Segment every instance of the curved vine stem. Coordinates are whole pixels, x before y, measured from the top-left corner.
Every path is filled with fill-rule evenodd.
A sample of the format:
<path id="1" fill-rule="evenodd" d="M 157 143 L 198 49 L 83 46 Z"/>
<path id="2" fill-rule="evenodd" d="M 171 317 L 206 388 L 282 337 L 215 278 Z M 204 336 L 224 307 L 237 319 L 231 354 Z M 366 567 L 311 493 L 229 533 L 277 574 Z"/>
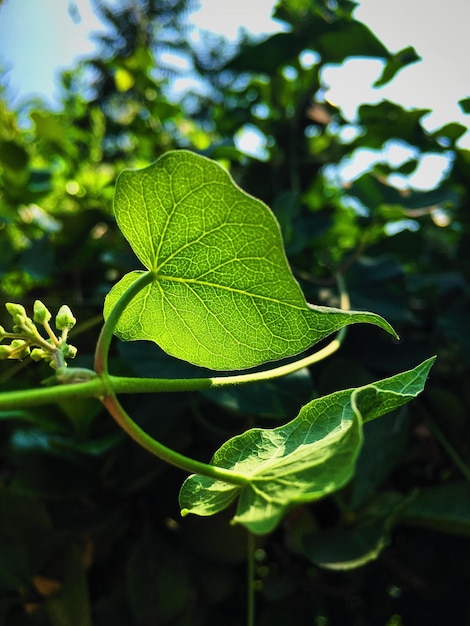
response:
<path id="1" fill-rule="evenodd" d="M 198 391 L 238 385 L 254 382 L 275 379 L 305 368 L 326 358 L 338 350 L 343 343 L 347 328 L 342 328 L 332 341 L 319 351 L 293 362 L 267 370 L 256 372 L 236 375 L 218 376 L 210 378 L 178 379 L 138 378 L 121 377 L 110 375 L 108 379 L 110 385 L 119 393 L 143 393 L 185 391 Z"/>
<path id="2" fill-rule="evenodd" d="M 192 391 L 215 388 L 271 379 L 288 374 L 324 359 L 339 348 L 345 336 L 346 328 L 341 329 L 336 338 L 323 348 L 313 354 L 293 362 L 261 372 L 207 378 L 183 379 L 149 379 L 117 377 L 109 374 L 108 356 L 114 330 L 122 313 L 137 293 L 155 279 L 154 272 L 149 271 L 142 274 L 124 293 L 113 308 L 103 326 L 98 340 L 95 355 L 95 371 L 69 368 L 63 380 L 64 384 L 37 390 L 25 390 L 8 392 L 0 394 L 0 410 L 16 409 L 68 399 L 90 397 L 95 397 L 101 400 L 120 427 L 143 448 L 159 458 L 190 473 L 195 473 L 232 484 L 243 486 L 249 483 L 248 478 L 230 470 L 194 460 L 170 449 L 148 435 L 130 417 L 117 399 L 116 393 L 136 393 L 170 391 Z M 337 277 L 341 295 L 341 308 L 349 310 L 349 300 L 342 279 Z"/>
<path id="3" fill-rule="evenodd" d="M 153 272 L 144 272 L 121 297 L 111 312 L 102 329 L 98 340 L 95 355 L 95 371 L 88 371 L 83 375 L 82 370 L 75 368 L 68 368 L 58 379 L 62 384 L 46 388 L 1 392 L 0 397 L 0 410 L 18 409 L 45 404 L 67 399 L 94 397 L 101 399 L 108 395 L 123 393 L 141 393 L 198 391 L 272 379 L 283 376 L 318 362 L 331 355 L 340 348 L 346 333 L 346 327 L 340 330 L 334 339 L 319 351 L 290 363 L 259 372 L 205 378 L 183 379 L 169 379 L 122 377 L 110 375 L 108 369 L 108 354 L 115 326 L 122 312 L 136 294 L 155 278 Z M 346 311 L 350 308 L 348 296 L 342 278 L 338 275 L 338 283 L 341 299 L 341 308 Z"/>
<path id="4" fill-rule="evenodd" d="M 142 447 L 162 460 L 191 473 L 203 475 L 232 484 L 244 486 L 250 482 L 248 478 L 230 470 L 213 465 L 200 462 L 185 456 L 165 446 L 145 433 L 131 418 L 117 399 L 116 392 L 144 392 L 170 390 L 186 391 L 207 388 L 212 388 L 270 379 L 288 374 L 320 360 L 328 356 L 339 348 L 344 337 L 345 329 L 341 330 L 333 341 L 321 350 L 303 359 L 266 371 L 232 376 L 185 380 L 137 379 L 127 379 L 108 375 L 108 354 L 114 330 L 123 312 L 136 294 L 155 279 L 155 274 L 150 271 L 142 274 L 124 293 L 113 308 L 104 324 L 98 340 L 95 355 L 95 370 L 105 389 L 101 399 L 111 415 L 122 429 Z M 341 278 L 339 278 L 342 308 L 349 308 L 349 300 Z"/>
<path id="5" fill-rule="evenodd" d="M 95 352 L 95 371 L 99 374 L 108 374 L 108 356 L 114 330 L 123 312 L 133 298 L 145 287 L 155 280 L 155 273 L 151 271 L 146 271 L 133 283 L 129 287 L 118 300 L 111 311 L 102 328 L 98 340 Z"/>
<path id="6" fill-rule="evenodd" d="M 167 447 L 151 437 L 136 424 L 128 414 L 118 400 L 113 385 L 116 381 L 109 377 L 108 370 L 108 354 L 114 330 L 122 313 L 136 294 L 155 279 L 154 273 L 149 271 L 141 275 L 126 291 L 117 302 L 104 324 L 98 340 L 95 355 L 95 370 L 105 385 L 106 391 L 101 399 L 111 415 L 122 429 L 142 447 L 162 460 L 191 473 L 201 474 L 215 479 L 238 485 L 245 485 L 250 481 L 246 477 L 226 469 L 194 460 Z"/>
<path id="7" fill-rule="evenodd" d="M 142 274 L 126 291 L 119 299 L 104 324 L 98 340 L 95 355 L 95 372 L 106 379 L 109 390 L 121 393 L 145 393 L 169 391 L 197 391 L 206 389 L 237 385 L 252 382 L 268 380 L 284 376 L 323 360 L 338 350 L 343 342 L 347 331 L 347 327 L 343 327 L 332 341 L 323 348 L 312 354 L 284 365 L 257 372 L 208 378 L 180 379 L 136 378 L 110 376 L 108 368 L 108 355 L 113 333 L 121 315 L 135 295 L 155 279 L 155 272 L 149 271 Z M 345 310 L 350 310 L 350 302 L 342 276 L 338 273 L 337 280 L 340 296 L 340 309 Z"/>
<path id="8" fill-rule="evenodd" d="M 152 438 L 135 423 L 122 406 L 114 393 L 109 393 L 104 397 L 102 401 L 112 416 L 121 428 L 142 447 L 162 460 L 188 472 L 203 475 L 218 480 L 241 486 L 247 485 L 251 480 L 235 472 L 216 466 L 197 461 L 181 454 L 165 446 L 158 441 Z"/>
<path id="9" fill-rule="evenodd" d="M 226 386 L 271 379 L 283 376 L 318 362 L 329 356 L 339 349 L 344 339 L 347 330 L 344 326 L 332 341 L 323 348 L 312 354 L 288 364 L 257 372 L 230 376 L 220 376 L 207 379 L 179 379 L 175 380 L 157 379 L 132 379 L 121 377 L 110 377 L 114 388 L 120 387 L 119 391 L 131 393 L 135 392 L 170 391 L 177 386 L 178 391 L 193 391 L 207 388 L 207 381 L 210 380 L 210 388 Z M 95 355 L 95 371 L 99 374 L 108 374 L 108 355 L 113 333 L 121 315 L 135 295 L 155 279 L 154 272 L 149 271 L 142 274 L 126 291 L 119 299 L 104 324 L 98 340 Z M 342 276 L 338 274 L 337 281 L 340 294 L 340 309 L 349 311 L 350 303 Z M 166 382 L 169 387 L 164 387 Z"/>

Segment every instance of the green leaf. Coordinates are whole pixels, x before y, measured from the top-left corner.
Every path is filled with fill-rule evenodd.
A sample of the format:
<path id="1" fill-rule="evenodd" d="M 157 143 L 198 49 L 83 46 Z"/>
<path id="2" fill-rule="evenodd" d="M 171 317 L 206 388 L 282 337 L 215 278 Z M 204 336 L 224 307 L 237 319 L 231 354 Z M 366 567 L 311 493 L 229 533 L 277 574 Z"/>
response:
<path id="1" fill-rule="evenodd" d="M 349 194 L 357 198 L 370 209 L 383 211 L 384 207 L 388 207 L 389 215 L 386 215 L 387 219 L 392 219 L 406 216 L 404 209 L 411 209 L 428 207 L 434 205 L 439 205 L 454 206 L 458 205 L 459 197 L 455 190 L 448 187 L 439 187 L 430 191 L 413 191 L 405 195 L 390 185 L 386 184 L 370 173 L 365 173 L 355 180 L 348 191 Z"/>
<path id="2" fill-rule="evenodd" d="M 470 113 L 470 97 L 468 97 L 462 99 L 458 101 L 458 103 L 463 113 L 468 114 Z"/>
<path id="3" fill-rule="evenodd" d="M 381 420 L 368 423 L 364 429 L 365 440 L 357 464 L 354 479 L 351 486 L 349 505 L 354 511 L 369 498 L 377 487 L 382 483 L 402 454 L 407 440 L 409 422 L 407 412 L 403 410 L 395 412 L 389 414 Z"/>
<path id="4" fill-rule="evenodd" d="M 14 141 L 0 141 L 0 163 L 15 171 L 25 169 L 28 163 L 28 155 L 25 149 Z"/>
<path id="5" fill-rule="evenodd" d="M 430 138 L 429 134 L 425 132 L 421 124 L 421 119 L 432 111 L 428 109 L 420 109 L 406 110 L 395 103 L 385 100 L 377 104 L 362 104 L 358 110 L 358 123 L 364 127 L 364 133 L 350 144 L 350 150 L 359 147 L 369 147 L 373 149 L 379 149 L 392 138 L 400 140 L 417 147 L 422 151 L 437 151 L 441 149 L 437 143 Z"/>
<path id="6" fill-rule="evenodd" d="M 467 131 L 467 127 L 462 124 L 455 122 L 450 122 L 445 125 L 434 132 L 433 135 L 436 139 L 447 139 L 449 143 L 448 145 L 452 145 L 462 137 Z"/>
<path id="7" fill-rule="evenodd" d="M 391 81 L 400 70 L 411 64 L 421 60 L 421 59 L 413 47 L 409 46 L 391 56 L 387 61 L 380 77 L 372 86 L 376 88 L 380 87 Z"/>
<path id="8" fill-rule="evenodd" d="M 190 591 L 187 565 L 180 555 L 157 534 L 145 527 L 143 532 L 137 538 L 131 550 L 127 567 L 127 593 L 134 624 L 138 626 L 149 624 L 167 624 L 173 621 L 185 608 L 190 596 Z"/>
<path id="9" fill-rule="evenodd" d="M 304 540 L 304 554 L 310 558 L 316 564 L 327 569 L 336 570 L 347 570 L 359 567 L 377 558 L 390 541 L 389 532 L 393 519 L 393 518 L 367 520 L 350 528 L 334 528 L 313 534 Z"/>
<path id="10" fill-rule="evenodd" d="M 154 273 L 154 281 L 137 294 L 123 313 L 116 327 L 116 335 L 123 340 L 152 340 L 171 355 L 213 369 L 241 369 L 298 354 L 345 325 L 360 322 L 370 322 L 396 335 L 390 325 L 382 317 L 366 312 L 350 312 L 308 304 L 287 263 L 278 222 L 265 204 L 242 191 L 219 164 L 199 155 L 181 150 L 167 153 L 151 166 L 141 171 L 123 171 L 117 181 L 114 210 L 120 228 L 144 266 Z M 117 301 L 143 272 L 135 271 L 124 276 L 106 297 L 104 312 L 106 318 Z"/>
<path id="11" fill-rule="evenodd" d="M 413 173 L 419 165 L 419 161 L 416 159 L 410 159 L 401 165 L 396 168 L 396 172 L 405 175 L 409 175 Z"/>
<path id="12" fill-rule="evenodd" d="M 64 556 L 64 583 L 60 592 L 47 598 L 46 603 L 48 615 L 51 626 L 92 626 L 91 611 L 89 594 L 85 570 L 81 553 L 77 546 L 70 545 L 67 550 Z"/>
<path id="13" fill-rule="evenodd" d="M 341 391 L 314 400 L 302 408 L 298 416 L 286 425 L 273 429 L 253 429 L 233 438 L 221 446 L 212 459 L 212 464 L 231 470 L 249 481 L 246 486 L 238 486 L 198 475 L 192 475 L 184 483 L 180 492 L 180 504 L 183 515 L 191 513 L 203 516 L 211 515 L 224 509 L 238 497 L 238 507 L 232 522 L 244 524 L 252 533 L 263 534 L 272 531 L 287 511 L 294 505 L 319 499 L 340 488 L 351 479 L 362 444 L 362 424 L 403 405 L 421 392 L 435 358 L 431 358 L 411 370 L 363 387 Z"/>
<path id="14" fill-rule="evenodd" d="M 302 528 L 296 538 L 297 550 L 318 565 L 324 568 L 334 570 L 347 570 L 360 567 L 373 560 L 377 559 L 383 550 L 388 546 L 392 529 L 396 524 L 405 508 L 413 498 L 414 494 L 407 497 L 399 496 L 395 494 L 385 494 L 373 500 L 353 521 L 334 528 L 328 528 L 302 534 Z"/>
<path id="15" fill-rule="evenodd" d="M 70 140 L 70 133 L 67 132 L 68 126 L 63 116 L 59 114 L 52 114 L 48 112 L 38 111 L 33 111 L 30 116 L 35 125 L 37 135 L 39 138 L 51 143 L 60 148 L 67 148 L 73 152 L 77 151 L 77 147 Z"/>
<path id="16" fill-rule="evenodd" d="M 302 7 L 298 12 L 293 7 L 292 16 L 292 23 L 297 23 L 295 30 L 275 34 L 260 42 L 246 43 L 237 54 L 226 65 L 226 69 L 244 72 L 263 72 L 272 76 L 283 66 L 289 63 L 295 63 L 297 57 L 305 49 L 315 50 L 321 55 L 322 64 L 339 63 L 350 57 L 368 57 L 389 59 L 390 53 L 365 24 L 351 19 L 335 19 L 330 15 L 325 15 L 323 8 L 319 10 L 307 1 L 307 7 Z M 284 20 L 288 15 L 282 11 Z"/>
<path id="17" fill-rule="evenodd" d="M 401 520 L 411 524 L 451 533 L 455 533 L 470 536 L 470 486 L 464 482 L 441 484 L 420 491 L 405 510 Z"/>

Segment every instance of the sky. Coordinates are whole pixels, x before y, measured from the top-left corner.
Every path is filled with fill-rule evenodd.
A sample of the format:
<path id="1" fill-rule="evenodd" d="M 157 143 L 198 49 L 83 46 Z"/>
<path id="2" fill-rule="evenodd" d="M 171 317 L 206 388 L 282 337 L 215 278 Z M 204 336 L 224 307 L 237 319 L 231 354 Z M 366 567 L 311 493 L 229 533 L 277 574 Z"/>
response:
<path id="1" fill-rule="evenodd" d="M 350 71 L 350 77 L 334 90 L 348 115 L 352 106 L 347 104 L 347 91 L 352 87 L 355 76 L 360 81 L 358 87 L 373 102 L 378 102 L 382 98 L 391 98 L 406 106 L 417 108 L 433 108 L 434 112 L 428 117 L 426 124 L 429 130 L 437 128 L 451 121 L 460 121 L 465 124 L 470 123 L 468 116 L 463 115 L 457 104 L 458 100 L 470 96 L 470 75 L 466 69 L 467 61 L 470 57 L 470 38 L 468 32 L 470 21 L 470 1 L 463 0 L 362 0 L 354 14 L 355 18 L 365 23 L 380 40 L 394 53 L 410 45 L 414 46 L 417 52 L 423 58 L 422 62 L 411 65 L 398 74 L 391 84 L 375 91 L 367 86 L 380 74 L 380 65 L 375 61 L 351 61 L 345 71 Z M 354 73 L 354 67 L 361 66 L 361 72 Z"/>
<path id="2" fill-rule="evenodd" d="M 70 68 L 76 58 L 89 56 L 95 48 L 89 36 L 91 32 L 102 28 L 99 18 L 93 13 L 91 0 L 4 0 L 0 2 L 0 67 L 8 69 L 8 79 L 15 103 L 27 96 L 40 95 L 52 103 L 58 92 L 56 76 L 61 68 Z M 270 19 L 274 0 L 199 0 L 202 6 L 190 19 L 196 27 L 223 34 L 234 41 L 244 25 L 252 33 L 275 32 L 280 27 Z M 256 10 L 252 9 L 256 1 Z"/>
<path id="3" fill-rule="evenodd" d="M 393 53 L 412 44 L 423 59 L 399 73 L 390 84 L 380 89 L 371 88 L 383 69 L 380 61 L 357 59 L 347 61 L 343 66 L 328 67 L 322 76 L 329 88 L 327 95 L 329 101 L 341 107 L 343 114 L 353 120 L 357 106 L 365 102 L 375 103 L 387 98 L 409 108 L 428 108 L 434 111 L 423 120 L 424 126 L 431 131 L 453 120 L 469 126 L 469 116 L 463 114 L 457 104 L 458 100 L 470 96 L 470 84 L 467 67 L 470 56 L 470 38 L 467 33 L 470 22 L 470 0 L 361 0 L 353 15 L 368 26 Z M 57 76 L 61 69 L 72 67 L 77 58 L 89 55 L 95 50 L 89 33 L 100 28 L 100 22 L 92 12 L 90 0 L 5 0 L 0 6 L 0 67 L 7 70 L 9 92 L 16 104 L 33 95 L 40 95 L 52 104 L 58 99 Z M 275 0 L 200 0 L 201 8 L 190 17 L 195 27 L 223 34 L 233 41 L 243 28 L 254 34 L 277 32 L 281 26 L 270 18 Z M 428 159 L 423 180 L 437 177 L 445 164 L 442 156 Z M 377 157 L 364 151 L 361 159 L 345 165 L 344 177 L 353 178 L 362 164 Z M 430 184 L 420 180 L 424 174 L 417 172 L 413 185 L 418 188 Z M 470 131 L 459 142 L 460 146 L 470 149 Z M 396 153 L 394 159 L 407 159 L 410 155 Z M 249 144 L 249 136 L 245 134 L 245 143 Z M 256 145 L 256 136 L 250 139 Z"/>

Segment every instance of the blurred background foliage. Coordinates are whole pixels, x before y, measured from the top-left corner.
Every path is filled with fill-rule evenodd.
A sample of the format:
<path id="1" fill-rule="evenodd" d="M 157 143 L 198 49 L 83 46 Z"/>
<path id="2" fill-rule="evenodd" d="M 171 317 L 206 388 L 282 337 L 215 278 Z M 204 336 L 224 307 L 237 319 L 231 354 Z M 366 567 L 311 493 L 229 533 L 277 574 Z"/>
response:
<path id="1" fill-rule="evenodd" d="M 190 46 L 185 35 L 191 0 L 124 0 L 116 5 L 94 0 L 105 27 L 97 35 L 99 53 L 63 74 L 61 109 L 54 112 L 37 100 L 12 111 L 4 94 L 0 101 L 0 298 L 29 306 L 39 297 L 52 309 L 66 302 L 80 321 L 72 341 L 80 347 L 76 365 L 91 366 L 104 295 L 121 275 L 137 266 L 112 217 L 113 184 L 123 167 L 144 167 L 169 149 L 188 148 L 221 161 L 245 190 L 264 200 L 279 218 L 292 267 L 310 302 L 338 305 L 334 273 L 344 273 L 354 307 L 382 313 L 403 337 L 395 344 L 373 327 L 351 327 L 342 351 L 327 361 L 278 381 L 218 392 L 124 398 L 129 411 L 149 433 L 189 455 L 206 461 L 225 439 L 252 426 L 284 424 L 311 397 L 394 374 L 435 353 L 439 356 L 424 394 L 410 406 L 366 426 L 366 438 L 354 480 L 343 491 L 316 504 L 295 508 L 273 535 L 259 540 L 256 559 L 258 625 L 363 625 L 470 624 L 470 483 L 470 335 L 469 324 L 470 237 L 469 186 L 470 152 L 455 145 L 466 127 L 452 122 L 431 133 L 421 126 L 425 110 L 407 110 L 392 102 L 361 105 L 355 125 L 326 99 L 320 71 L 327 65 L 358 56 L 385 60 L 381 85 L 418 58 L 412 47 L 391 54 L 366 26 L 353 19 L 354 1 L 280 0 L 274 14 L 287 28 L 261 41 L 244 38 L 236 49 L 213 36 Z M 244 622 L 246 538 L 240 528 L 229 526 L 225 514 L 210 519 L 180 518 L 176 499 L 182 473 L 159 462 L 128 440 L 94 400 L 83 400 L 0 414 L 0 623 L 9 626 L 237 625 Z M 194 367 L 169 359 L 154 347 L 143 343 L 114 346 L 112 372 L 130 375 L 169 377 L 201 374 Z M 398 143 L 414 155 L 396 167 L 384 158 L 345 186 L 338 167 L 364 147 L 385 155 L 387 146 Z M 445 154 L 450 164 L 442 180 L 427 192 L 406 188 L 406 179 L 428 154 Z M 2 362 L 1 390 L 36 387 L 51 374 L 46 367 Z M 176 71 L 163 62 L 168 49 L 186 56 L 198 77 L 200 88 L 172 98 L 170 88 Z M 236 135 L 248 127 L 264 140 L 259 156 L 251 158 L 236 148 Z M 469 113 L 470 98 L 459 103 Z"/>

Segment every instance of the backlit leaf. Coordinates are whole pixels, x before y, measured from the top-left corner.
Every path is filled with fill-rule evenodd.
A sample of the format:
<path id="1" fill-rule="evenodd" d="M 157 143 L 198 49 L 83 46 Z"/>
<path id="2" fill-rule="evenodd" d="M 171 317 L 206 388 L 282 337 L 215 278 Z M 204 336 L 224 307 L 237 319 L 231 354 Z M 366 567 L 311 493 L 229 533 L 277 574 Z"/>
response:
<path id="1" fill-rule="evenodd" d="M 389 324 L 380 316 L 365 312 L 350 312 L 308 304 L 287 263 L 279 226 L 272 212 L 265 204 L 242 191 L 220 165 L 204 157 L 182 150 L 167 153 L 151 166 L 141 171 L 122 171 L 117 183 L 114 208 L 118 225 L 144 266 L 154 272 L 155 280 L 139 293 L 122 314 L 115 332 L 123 340 L 153 340 L 171 355 L 211 369 L 241 369 L 298 354 L 345 325 L 360 322 L 369 322 L 395 334 Z M 143 274 L 140 270 L 126 274 L 107 296 L 104 311 L 106 318 L 121 295 Z"/>
<path id="2" fill-rule="evenodd" d="M 244 524 L 252 533 L 263 534 L 272 531 L 287 511 L 294 505 L 319 499 L 340 488 L 351 479 L 362 444 L 362 424 L 403 405 L 421 392 L 435 358 L 431 358 L 412 370 L 362 387 L 337 392 L 314 400 L 302 408 L 298 416 L 286 425 L 273 429 L 255 428 L 233 438 L 221 446 L 212 459 L 212 464 L 232 471 L 250 480 L 246 486 L 232 485 L 200 475 L 192 475 L 184 482 L 180 494 L 180 504 L 183 515 L 190 513 L 205 516 L 222 511 L 238 497 L 238 503 L 233 522 Z"/>

